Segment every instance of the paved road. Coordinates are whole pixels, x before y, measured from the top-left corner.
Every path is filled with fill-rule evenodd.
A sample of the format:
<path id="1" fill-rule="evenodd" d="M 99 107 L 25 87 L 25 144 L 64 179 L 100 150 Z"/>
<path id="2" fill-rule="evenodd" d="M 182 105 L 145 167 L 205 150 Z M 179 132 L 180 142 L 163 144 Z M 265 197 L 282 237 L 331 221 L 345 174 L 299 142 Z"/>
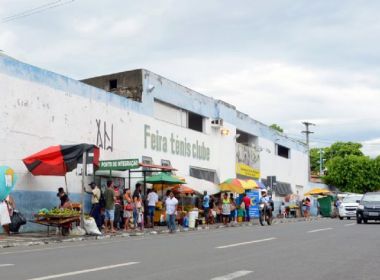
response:
<path id="1" fill-rule="evenodd" d="M 0 249 L 0 279 L 13 280 L 77 279 L 108 280 L 128 279 L 141 280 L 179 279 L 183 280 L 204 279 L 222 280 L 229 279 L 285 279 L 300 280 L 329 279 L 338 280 L 359 279 L 378 280 L 380 273 L 380 224 L 357 225 L 352 221 L 326 220 L 275 225 L 270 227 L 244 227 L 156 236 L 127 238 L 112 240 L 86 241 L 82 242 L 36 247 Z"/>

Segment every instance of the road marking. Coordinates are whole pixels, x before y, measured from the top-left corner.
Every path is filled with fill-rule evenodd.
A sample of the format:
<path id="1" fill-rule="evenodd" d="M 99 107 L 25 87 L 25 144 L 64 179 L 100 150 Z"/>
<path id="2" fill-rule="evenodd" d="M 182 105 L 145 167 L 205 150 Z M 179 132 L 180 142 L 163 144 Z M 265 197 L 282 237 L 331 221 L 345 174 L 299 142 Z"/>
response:
<path id="1" fill-rule="evenodd" d="M 237 271 L 233 273 L 225 275 L 226 276 L 215 277 L 217 278 L 213 278 L 210 280 L 230 280 L 242 277 L 247 275 L 251 273 L 253 273 L 253 271 L 247 271 L 243 270 L 241 271 Z"/>
<path id="2" fill-rule="evenodd" d="M 240 246 L 250 244 L 264 242 L 274 240 L 278 238 L 272 237 L 270 238 L 264 239 L 251 241 L 239 243 L 227 245 L 216 247 L 216 249 L 222 249 L 227 248 Z"/>
<path id="3" fill-rule="evenodd" d="M 352 226 L 356 224 L 357 223 L 352 223 L 348 224 L 343 225 L 345 226 Z"/>
<path id="4" fill-rule="evenodd" d="M 128 266 L 140 263 L 138 262 L 128 262 L 126 263 L 118 264 L 95 268 L 92 269 L 88 269 L 77 271 L 65 273 L 52 275 L 34 278 L 28 279 L 29 280 L 43 280 L 59 278 L 71 276 L 81 274 L 99 271 L 102 270 L 107 270 L 120 267 Z"/>
<path id="5" fill-rule="evenodd" d="M 319 229 L 308 231 L 308 233 L 311 233 L 323 231 L 331 230 L 334 228 L 321 228 L 323 229 Z"/>
<path id="6" fill-rule="evenodd" d="M 3 267 L 14 266 L 14 264 L 0 264 L 0 267 Z"/>

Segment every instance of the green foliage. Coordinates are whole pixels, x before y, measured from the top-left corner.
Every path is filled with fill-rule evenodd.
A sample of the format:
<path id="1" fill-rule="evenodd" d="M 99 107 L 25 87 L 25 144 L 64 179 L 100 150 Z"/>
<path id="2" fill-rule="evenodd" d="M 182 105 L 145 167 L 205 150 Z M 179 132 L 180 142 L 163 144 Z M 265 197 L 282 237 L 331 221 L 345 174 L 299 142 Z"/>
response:
<path id="1" fill-rule="evenodd" d="M 327 164 L 328 171 L 327 175 L 323 178 L 325 183 L 337 187 L 342 191 L 360 193 L 377 190 L 380 185 L 380 161 L 371 159 L 367 156 L 353 155 L 348 155 L 344 157 L 337 156 L 329 160 Z"/>
<path id="2" fill-rule="evenodd" d="M 269 126 L 271 128 L 279 132 L 283 133 L 284 131 L 280 126 L 276 124 L 273 124 Z"/>
<path id="3" fill-rule="evenodd" d="M 325 159 L 326 148 L 311 148 L 310 151 L 310 163 L 311 173 L 314 174 L 319 174 L 320 170 L 320 151 L 322 150 L 322 160 L 323 162 L 322 167 L 324 170 L 326 162 L 323 159 Z"/>
<path id="4" fill-rule="evenodd" d="M 327 167 L 327 174 L 322 179 L 326 184 L 335 186 L 342 191 L 361 193 L 378 190 L 380 189 L 380 156 L 375 159 L 372 159 L 364 155 L 361 150 L 362 146 L 360 143 L 346 142 L 337 142 L 329 147 L 323 149 L 324 166 Z M 312 173 L 319 173 L 319 166 L 320 156 L 318 147 L 310 150 L 310 160 Z"/>
<path id="5" fill-rule="evenodd" d="M 324 158 L 328 161 L 333 158 L 338 156 L 343 158 L 350 155 L 363 156 L 363 154 L 361 150 L 363 144 L 351 142 L 337 142 L 333 144 L 330 147 L 325 149 Z"/>

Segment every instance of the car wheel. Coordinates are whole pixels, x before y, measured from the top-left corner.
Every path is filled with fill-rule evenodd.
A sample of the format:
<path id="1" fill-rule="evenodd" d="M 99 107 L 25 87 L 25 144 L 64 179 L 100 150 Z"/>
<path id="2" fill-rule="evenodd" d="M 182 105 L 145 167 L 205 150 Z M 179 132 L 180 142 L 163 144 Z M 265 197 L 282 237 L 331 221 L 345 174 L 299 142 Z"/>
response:
<path id="1" fill-rule="evenodd" d="M 343 220 L 343 217 L 339 216 L 339 219 L 342 220 Z"/>
<path id="2" fill-rule="evenodd" d="M 361 224 L 362 223 L 362 219 L 361 216 L 357 216 L 357 224 Z"/>
<path id="3" fill-rule="evenodd" d="M 363 219 L 363 221 L 366 225 L 368 223 L 368 219 Z"/>

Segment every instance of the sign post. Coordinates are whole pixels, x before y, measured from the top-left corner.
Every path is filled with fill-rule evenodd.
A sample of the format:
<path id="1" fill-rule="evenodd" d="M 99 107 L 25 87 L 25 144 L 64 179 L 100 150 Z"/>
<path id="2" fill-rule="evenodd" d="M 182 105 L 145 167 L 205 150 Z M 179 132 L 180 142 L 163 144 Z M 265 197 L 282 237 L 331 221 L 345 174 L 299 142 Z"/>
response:
<path id="1" fill-rule="evenodd" d="M 82 168 L 82 182 L 81 199 L 81 225 L 84 229 L 84 197 L 85 181 L 86 171 L 87 163 L 86 165 L 87 156 L 87 152 L 85 152 L 83 153 Z"/>

